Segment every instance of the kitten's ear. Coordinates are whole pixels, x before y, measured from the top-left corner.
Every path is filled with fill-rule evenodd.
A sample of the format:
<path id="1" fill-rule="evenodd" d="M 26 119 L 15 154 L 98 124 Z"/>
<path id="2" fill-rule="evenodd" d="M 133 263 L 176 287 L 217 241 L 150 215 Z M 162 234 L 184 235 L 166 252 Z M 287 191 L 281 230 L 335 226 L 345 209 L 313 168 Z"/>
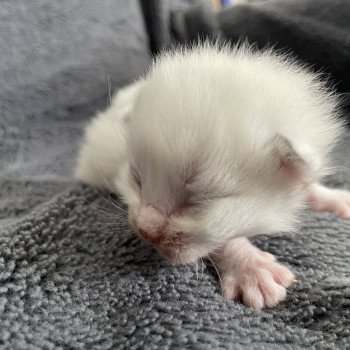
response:
<path id="1" fill-rule="evenodd" d="M 288 177 L 290 180 L 303 181 L 310 181 L 320 165 L 319 157 L 316 154 L 308 145 L 294 145 L 285 137 L 279 134 L 277 134 L 272 141 L 272 154 L 278 169 L 283 175 Z"/>
<path id="2" fill-rule="evenodd" d="M 115 97 L 113 102 L 114 106 L 119 112 L 122 118 L 125 123 L 129 124 L 130 122 L 135 101 L 141 89 L 143 84 L 143 80 L 141 79 L 136 82 L 123 88 L 119 89 Z"/>
<path id="3" fill-rule="evenodd" d="M 123 120 L 126 124 L 130 124 L 131 112 L 131 110 L 129 110 L 126 112 L 125 113 L 122 118 Z"/>

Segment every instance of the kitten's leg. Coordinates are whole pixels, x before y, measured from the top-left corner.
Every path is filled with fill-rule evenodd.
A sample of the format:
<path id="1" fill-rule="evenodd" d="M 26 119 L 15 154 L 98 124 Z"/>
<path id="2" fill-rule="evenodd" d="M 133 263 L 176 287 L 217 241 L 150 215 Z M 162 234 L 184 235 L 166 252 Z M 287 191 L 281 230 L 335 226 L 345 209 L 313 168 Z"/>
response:
<path id="1" fill-rule="evenodd" d="M 237 238 L 230 241 L 223 247 L 214 252 L 212 257 L 220 275 L 223 295 L 228 299 L 241 300 L 248 306 L 258 309 L 275 306 L 286 298 L 286 289 L 294 280 L 294 275 L 287 268 L 276 261 L 274 256 L 253 246 L 247 238 Z"/>
<path id="2" fill-rule="evenodd" d="M 311 191 L 308 200 L 310 208 L 317 211 L 326 211 L 335 212 L 343 218 L 350 218 L 350 192 L 345 190 L 333 189 L 328 188 L 319 184 L 315 184 L 311 187 Z"/>

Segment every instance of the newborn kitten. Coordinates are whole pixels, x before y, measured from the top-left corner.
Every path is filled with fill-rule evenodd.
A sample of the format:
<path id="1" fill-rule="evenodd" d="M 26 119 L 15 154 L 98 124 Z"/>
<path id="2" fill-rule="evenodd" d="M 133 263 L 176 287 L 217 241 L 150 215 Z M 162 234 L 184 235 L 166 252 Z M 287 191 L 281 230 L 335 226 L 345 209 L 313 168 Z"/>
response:
<path id="1" fill-rule="evenodd" d="M 336 96 L 328 91 L 318 77 L 293 62 L 270 51 L 254 52 L 245 46 L 233 48 L 212 46 L 205 44 L 191 49 L 165 53 L 156 60 L 145 78 L 134 84 L 119 91 L 109 108 L 94 119 L 87 128 L 81 149 L 76 174 L 77 178 L 89 184 L 117 191 L 128 206 L 129 220 L 133 229 L 164 256 L 174 263 L 192 263 L 201 257 L 210 256 L 220 272 L 224 297 L 232 299 L 242 299 L 245 304 L 258 309 L 275 306 L 286 297 L 286 289 L 294 280 L 293 274 L 270 254 L 252 246 L 246 236 L 295 231 L 300 210 L 308 205 L 315 210 L 334 211 L 344 218 L 350 218 L 350 192 L 329 189 L 319 184 L 320 179 L 330 172 L 329 154 L 343 129 L 338 117 L 338 102 Z"/>

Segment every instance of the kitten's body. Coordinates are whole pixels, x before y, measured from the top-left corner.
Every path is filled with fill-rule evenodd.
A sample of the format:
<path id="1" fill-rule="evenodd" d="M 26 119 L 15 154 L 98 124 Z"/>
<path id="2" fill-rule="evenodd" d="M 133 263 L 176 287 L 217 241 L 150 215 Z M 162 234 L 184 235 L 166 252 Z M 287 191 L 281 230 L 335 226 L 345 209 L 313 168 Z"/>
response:
<path id="1" fill-rule="evenodd" d="M 164 255 L 174 262 L 190 262 L 211 253 L 222 273 L 223 289 L 226 296 L 234 299 L 241 297 L 248 304 L 258 308 L 275 305 L 285 297 L 285 287 L 291 283 L 293 275 L 268 255 L 251 246 L 243 236 L 294 230 L 299 210 L 312 198 L 313 206 L 336 211 L 345 217 L 350 214 L 350 197 L 347 192 L 326 192 L 316 184 L 330 169 L 329 154 L 341 131 L 341 124 L 337 118 L 337 98 L 327 91 L 315 76 L 296 65 L 269 52 L 255 53 L 246 48 L 236 49 L 220 49 L 209 46 L 202 46 L 191 50 L 162 56 L 145 79 L 119 92 L 106 112 L 102 113 L 89 125 L 81 151 L 76 176 L 87 183 L 118 191 L 128 205 L 130 221 L 135 230 Z M 237 252 L 246 251 L 245 258 Z M 260 286 L 268 286 L 267 291 Z"/>

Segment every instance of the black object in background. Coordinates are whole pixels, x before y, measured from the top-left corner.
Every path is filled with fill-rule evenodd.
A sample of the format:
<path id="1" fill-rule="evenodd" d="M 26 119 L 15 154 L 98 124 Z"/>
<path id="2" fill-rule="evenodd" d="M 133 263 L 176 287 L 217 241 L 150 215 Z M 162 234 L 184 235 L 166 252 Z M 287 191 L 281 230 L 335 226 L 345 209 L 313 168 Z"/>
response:
<path id="1" fill-rule="evenodd" d="M 157 54 L 161 49 L 171 47 L 175 42 L 184 43 L 196 41 L 200 38 L 219 37 L 234 43 L 241 39 L 245 39 L 261 48 L 272 46 L 281 51 L 292 53 L 298 59 L 309 64 L 313 70 L 324 73 L 331 83 L 344 97 L 344 107 L 350 110 L 350 0 L 263 0 L 251 1 L 244 5 L 237 5 L 216 13 L 208 0 L 174 2 L 158 0 L 140 0 L 147 25 L 152 54 Z"/>

